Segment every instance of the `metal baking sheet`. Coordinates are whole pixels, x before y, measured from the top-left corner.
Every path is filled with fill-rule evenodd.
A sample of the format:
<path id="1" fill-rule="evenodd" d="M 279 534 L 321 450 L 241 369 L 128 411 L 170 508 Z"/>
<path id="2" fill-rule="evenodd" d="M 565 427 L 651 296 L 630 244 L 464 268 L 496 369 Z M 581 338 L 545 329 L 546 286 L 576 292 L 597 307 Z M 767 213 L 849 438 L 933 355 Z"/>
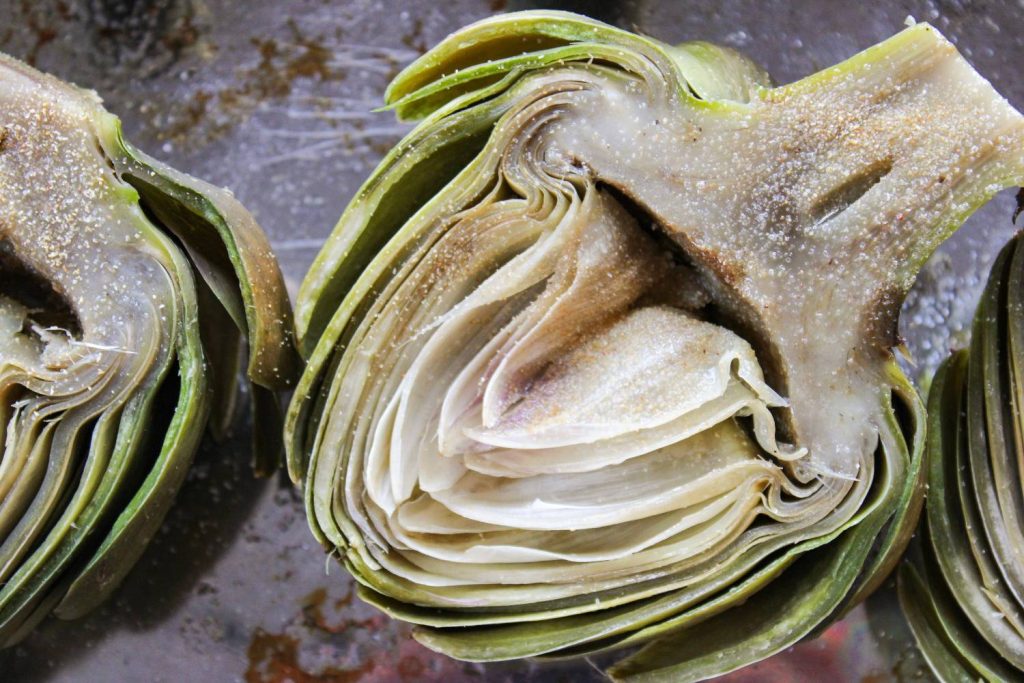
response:
<path id="1" fill-rule="evenodd" d="M 232 189 L 269 232 L 293 293 L 318 248 L 362 180 L 405 129 L 387 113 L 374 113 L 387 82 L 400 68 L 452 30 L 496 12 L 542 7 L 573 10 L 671 42 L 702 38 L 739 48 L 759 61 L 781 83 L 826 67 L 900 30 L 908 16 L 936 24 L 1017 108 L 1024 106 L 1024 2 L 951 0 L 886 2 L 741 0 L 718 2 L 639 0 L 628 2 L 453 0 L 444 3 L 385 0 L 0 0 L 0 50 L 100 93 L 135 144 L 181 169 Z M 352 580 L 316 545 L 307 529 L 300 498 L 283 476 L 262 481 L 250 478 L 245 437 L 204 444 L 184 489 L 160 534 L 112 601 L 85 619 L 72 623 L 48 620 L 19 647 L 0 653 L 0 681 L 246 681 L 250 683 L 392 681 L 601 681 L 593 662 L 463 664 L 429 652 L 410 639 L 408 627 L 388 619 L 352 597 Z M 1012 195 L 1004 192 L 934 256 L 905 306 L 902 326 L 920 376 L 925 377 L 952 346 L 960 344 L 994 251 L 1011 235 Z M 726 678 L 730 681 L 907 681 L 930 678 L 900 618 L 890 585 L 817 639 Z"/>

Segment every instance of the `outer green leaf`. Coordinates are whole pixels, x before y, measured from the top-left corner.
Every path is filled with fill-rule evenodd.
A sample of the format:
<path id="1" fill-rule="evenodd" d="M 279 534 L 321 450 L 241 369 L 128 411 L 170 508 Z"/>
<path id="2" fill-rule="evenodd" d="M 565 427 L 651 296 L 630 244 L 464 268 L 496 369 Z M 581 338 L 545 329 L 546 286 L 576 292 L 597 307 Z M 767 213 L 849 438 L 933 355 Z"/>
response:
<path id="1" fill-rule="evenodd" d="M 1019 407 L 1019 331 L 1024 321 L 1020 288 L 1024 278 L 1024 255 L 1018 235 L 999 253 L 975 315 L 971 347 L 954 355 L 937 373 L 929 397 L 929 492 L 927 504 L 927 533 L 921 549 L 901 575 L 904 608 L 918 643 L 935 672 L 943 680 L 1024 680 L 1024 606 L 1020 579 L 1024 569 L 1024 544 L 1021 539 L 1022 494 L 1020 473 L 1022 416 Z M 923 598 L 931 604 L 918 604 Z"/>

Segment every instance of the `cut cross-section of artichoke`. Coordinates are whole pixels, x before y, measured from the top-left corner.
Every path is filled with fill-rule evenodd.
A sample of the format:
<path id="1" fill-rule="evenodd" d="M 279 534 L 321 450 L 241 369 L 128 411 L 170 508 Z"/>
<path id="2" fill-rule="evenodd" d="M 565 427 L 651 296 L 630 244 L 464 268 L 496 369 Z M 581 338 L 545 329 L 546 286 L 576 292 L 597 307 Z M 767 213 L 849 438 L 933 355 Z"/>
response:
<path id="1" fill-rule="evenodd" d="M 102 108 L 99 98 L 0 54 L 0 444 L 0 646 L 14 643 L 50 612 L 69 618 L 83 613 L 107 597 L 134 564 L 166 514 L 208 423 L 218 433 L 227 429 L 236 400 L 240 366 L 248 339 L 248 374 L 262 425 L 280 423 L 273 391 L 286 388 L 297 373 L 297 356 L 292 347 L 290 306 L 280 270 L 259 227 L 230 193 L 175 171 L 135 150 L 122 139 L 118 120 Z M 265 470 L 274 466 L 276 437 L 259 444 L 256 467 Z"/>
<path id="2" fill-rule="evenodd" d="M 837 66 L 787 86 L 771 88 L 761 70 L 734 52 L 702 43 L 670 46 L 573 15 L 538 11 L 492 18 L 460 31 L 416 61 L 391 84 L 387 100 L 402 118 L 423 120 L 386 158 L 353 200 L 303 284 L 296 310 L 301 349 L 309 360 L 287 419 L 290 475 L 303 484 L 313 532 L 360 580 L 364 599 L 419 625 L 418 639 L 434 649 L 469 660 L 575 654 L 646 643 L 611 670 L 618 677 L 704 678 L 764 658 L 819 628 L 879 585 L 905 546 L 921 506 L 922 406 L 892 356 L 900 302 L 926 258 L 978 205 L 1024 176 L 1024 121 L 931 26 L 919 24 Z"/>

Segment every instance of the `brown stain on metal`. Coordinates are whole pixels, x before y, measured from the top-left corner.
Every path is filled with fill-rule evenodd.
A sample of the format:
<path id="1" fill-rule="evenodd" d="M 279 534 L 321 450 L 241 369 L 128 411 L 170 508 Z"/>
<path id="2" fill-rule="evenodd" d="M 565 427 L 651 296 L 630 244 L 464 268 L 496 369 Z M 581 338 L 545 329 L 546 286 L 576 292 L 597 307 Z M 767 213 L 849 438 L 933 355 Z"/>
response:
<path id="1" fill-rule="evenodd" d="M 339 644 L 338 655 L 348 650 L 348 638 L 337 639 L 337 635 L 377 631 L 383 627 L 385 616 L 379 612 L 366 619 L 350 619 L 342 617 L 334 624 L 323 614 L 326 607 L 339 611 L 352 606 L 354 595 L 351 586 L 341 597 L 329 602 L 328 588 L 318 587 L 302 598 L 299 618 L 303 625 L 296 632 L 290 627 L 285 633 L 271 633 L 259 628 L 253 633 L 247 652 L 248 666 L 244 675 L 245 683 L 353 683 L 364 680 L 395 680 L 406 682 L 429 680 L 448 680 L 448 673 L 430 672 L 424 656 L 430 658 L 435 656 L 410 640 L 400 643 L 394 652 L 398 657 L 386 656 L 390 651 L 380 650 L 373 656 L 347 666 L 326 666 L 314 671 L 307 670 L 302 663 L 302 651 L 322 649 L 324 644 L 306 643 L 301 634 L 303 628 L 313 628 L 329 635 L 326 642 Z"/>
<path id="2" fill-rule="evenodd" d="M 298 639 L 284 634 L 273 634 L 257 629 L 248 651 L 249 666 L 244 675 L 245 683 L 354 683 L 365 680 L 387 680 L 411 683 L 422 681 L 440 681 L 464 679 L 471 672 L 447 666 L 440 671 L 431 671 L 422 657 L 418 656 L 420 645 L 400 656 L 397 663 L 387 664 L 370 658 L 355 668 L 344 669 L 331 666 L 315 673 L 304 669 L 299 660 L 300 643 Z M 407 650 L 406 646 L 400 646 L 399 651 Z M 429 657 L 435 656 L 422 650 Z"/>
<path id="3" fill-rule="evenodd" d="M 48 25 L 44 25 L 40 22 L 38 13 L 33 10 L 33 3 L 28 0 L 22 0 L 21 11 L 25 18 L 25 24 L 36 40 L 25 57 L 25 61 L 30 65 L 35 66 L 39 53 L 42 48 L 56 39 L 58 35 L 57 30 Z M 66 18 L 67 8 L 62 3 L 58 3 L 58 14 L 62 20 Z"/>
<path id="4" fill-rule="evenodd" d="M 328 595 L 326 588 L 321 587 L 312 591 L 303 599 L 302 610 L 306 619 L 322 631 L 334 634 L 342 633 L 352 628 L 372 628 L 377 626 L 381 619 L 378 615 L 362 620 L 342 619 L 336 623 L 331 623 L 325 615 L 324 610 Z M 341 610 L 351 605 L 353 595 L 350 588 L 347 593 L 333 602 L 333 610 Z"/>
<path id="5" fill-rule="evenodd" d="M 272 634 L 257 628 L 248 649 L 248 659 L 249 665 L 244 676 L 246 683 L 355 683 L 374 670 L 376 663 L 371 659 L 354 669 L 344 669 L 329 667 L 320 672 L 315 673 L 304 670 L 298 660 L 299 642 L 296 638 L 282 634 Z"/>
<path id="6" fill-rule="evenodd" d="M 340 81 L 347 76 L 343 70 L 333 68 L 331 64 L 333 52 L 320 38 L 312 38 L 304 34 L 295 22 L 290 20 L 287 25 L 292 35 L 290 42 L 281 42 L 272 38 L 252 38 L 250 41 L 260 56 L 256 66 L 239 70 L 236 74 L 239 84 L 211 90 L 201 89 L 192 94 L 192 99 L 181 111 L 172 123 L 163 128 L 160 139 L 205 144 L 214 141 L 248 118 L 263 102 L 286 99 L 292 92 L 297 80 Z"/>
<path id="7" fill-rule="evenodd" d="M 421 680 L 426 670 L 426 666 L 421 660 L 413 656 L 405 655 L 399 661 L 397 669 L 399 676 L 402 681 L 416 681 Z"/>
<path id="8" fill-rule="evenodd" d="M 189 13 L 173 24 L 171 28 L 160 40 L 161 45 L 172 54 L 177 54 L 196 45 L 199 41 L 201 34 L 199 27 L 195 24 L 193 15 Z"/>
<path id="9" fill-rule="evenodd" d="M 318 41 L 307 38 L 300 33 L 293 22 L 291 26 L 296 35 L 296 43 L 304 50 L 289 60 L 286 66 L 286 73 L 291 77 L 318 78 L 323 81 L 334 80 L 339 80 L 345 75 L 341 72 L 330 69 L 331 51 Z"/>
<path id="10" fill-rule="evenodd" d="M 417 17 L 414 21 L 410 32 L 400 39 L 405 46 L 422 54 L 426 52 L 428 48 L 423 35 L 423 20 Z"/>

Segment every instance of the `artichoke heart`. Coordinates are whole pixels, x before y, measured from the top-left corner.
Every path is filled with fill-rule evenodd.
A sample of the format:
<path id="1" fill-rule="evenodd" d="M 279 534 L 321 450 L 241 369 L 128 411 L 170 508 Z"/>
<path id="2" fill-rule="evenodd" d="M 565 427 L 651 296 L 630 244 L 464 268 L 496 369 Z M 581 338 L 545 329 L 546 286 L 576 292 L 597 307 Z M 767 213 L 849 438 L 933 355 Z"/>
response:
<path id="1" fill-rule="evenodd" d="M 135 150 L 122 139 L 118 120 L 102 108 L 99 98 L 0 54 L 0 444 L 0 646 L 12 645 L 50 612 L 69 619 L 84 613 L 108 596 L 132 567 L 156 532 L 182 482 L 207 424 L 218 434 L 228 429 L 237 397 L 240 365 L 248 348 L 248 376 L 262 424 L 282 424 L 276 391 L 288 387 L 297 375 L 290 306 L 280 270 L 258 225 L 229 193 L 175 171 Z M 280 437 L 268 439 L 256 455 L 259 469 L 272 468 Z"/>
<path id="2" fill-rule="evenodd" d="M 924 656 L 941 681 L 1024 681 L 1024 414 L 1024 246 L 1019 232 L 997 257 L 975 316 L 970 349 L 958 351 L 939 368 L 928 396 L 928 492 L 924 532 L 899 570 L 899 594 L 901 604 Z"/>
<path id="3" fill-rule="evenodd" d="M 900 303 L 925 259 L 980 204 L 1024 176 L 1024 121 L 932 27 L 921 23 L 834 67 L 787 86 L 772 87 L 763 71 L 736 52 L 702 42 L 671 46 L 565 12 L 530 12 L 494 17 L 457 32 L 397 75 L 386 96 L 400 118 L 420 121 L 357 193 L 303 283 L 296 310 L 299 345 L 308 362 L 285 421 L 290 476 L 302 484 L 312 531 L 360 582 L 362 598 L 399 618 L 419 624 L 417 639 L 434 649 L 465 660 L 574 655 L 642 644 L 610 669 L 613 676 L 695 681 L 763 659 L 822 627 L 874 589 L 896 564 L 921 508 L 923 407 L 893 358 Z"/>

